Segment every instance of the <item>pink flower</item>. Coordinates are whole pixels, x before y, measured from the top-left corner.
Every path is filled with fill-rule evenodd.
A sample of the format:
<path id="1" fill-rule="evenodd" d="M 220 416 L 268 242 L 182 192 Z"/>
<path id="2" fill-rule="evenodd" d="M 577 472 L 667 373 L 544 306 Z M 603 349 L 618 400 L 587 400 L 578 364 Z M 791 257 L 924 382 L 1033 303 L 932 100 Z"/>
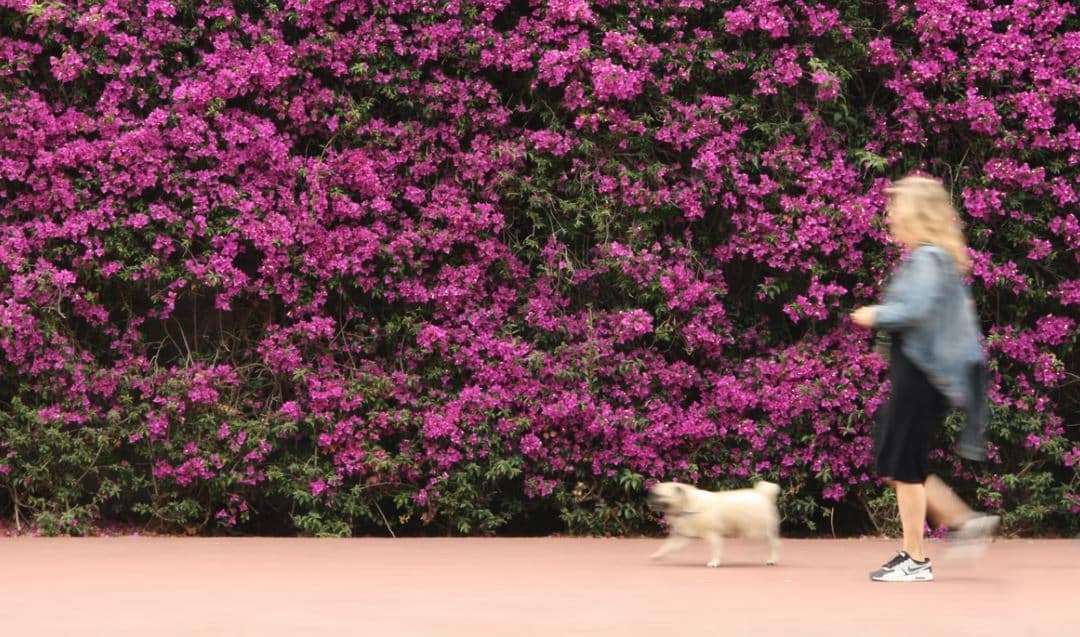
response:
<path id="1" fill-rule="evenodd" d="M 594 21 L 594 16 L 589 0 L 550 0 L 547 4 L 547 11 L 549 16 L 554 19 L 570 22 L 590 23 Z"/>
<path id="2" fill-rule="evenodd" d="M 529 433 L 521 438 L 520 446 L 522 453 L 529 457 L 536 457 L 543 447 L 541 440 L 535 435 L 535 434 Z"/>
<path id="3" fill-rule="evenodd" d="M 837 483 L 833 483 L 825 488 L 822 493 L 823 498 L 836 501 L 841 500 L 845 492 L 843 485 Z"/>
<path id="4" fill-rule="evenodd" d="M 609 59 L 601 59 L 592 63 L 592 78 L 593 92 L 597 99 L 603 102 L 610 101 L 623 101 L 633 99 L 642 92 L 643 84 L 643 75 L 639 72 L 627 69 Z"/>
<path id="5" fill-rule="evenodd" d="M 81 56 L 73 48 L 67 48 L 60 58 L 52 57 L 50 59 L 53 74 L 56 79 L 63 83 L 67 83 L 77 79 L 84 69 L 86 69 L 86 65 Z"/>
<path id="6" fill-rule="evenodd" d="M 298 421 L 303 418 L 303 413 L 299 405 L 296 401 L 285 401 L 279 409 L 278 413 L 294 421 Z"/>
<path id="7" fill-rule="evenodd" d="M 816 97 L 820 101 L 830 101 L 839 95 L 839 83 L 836 77 L 829 73 L 824 71 L 819 70 L 812 73 L 811 80 L 817 87 Z"/>

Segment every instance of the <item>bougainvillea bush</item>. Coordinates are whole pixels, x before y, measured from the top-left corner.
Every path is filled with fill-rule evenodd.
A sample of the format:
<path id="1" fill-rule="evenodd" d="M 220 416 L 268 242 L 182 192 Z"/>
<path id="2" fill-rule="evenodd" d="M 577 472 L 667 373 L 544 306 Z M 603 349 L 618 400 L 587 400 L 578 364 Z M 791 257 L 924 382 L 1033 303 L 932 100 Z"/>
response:
<path id="1" fill-rule="evenodd" d="M 871 350 L 872 336 L 845 318 L 852 308 L 873 301 L 899 254 L 885 239 L 881 216 L 886 181 L 917 169 L 943 178 L 962 212 L 975 264 L 971 277 L 991 355 L 994 380 L 991 460 L 983 466 L 958 460 L 943 437 L 938 468 L 971 501 L 1004 514 L 1008 532 L 1055 535 L 1080 531 L 1078 311 L 1080 304 L 1080 15 L 1071 1 L 928 0 L 871 2 L 643 0 L 212 0 L 0 1 L 0 517 L 26 531 L 87 534 L 114 525 L 187 533 L 633 533 L 658 529 L 641 496 L 651 480 L 675 479 L 724 488 L 765 476 L 781 483 L 786 533 L 888 531 L 891 502 L 872 472 L 867 431 L 885 392 L 885 363 Z"/>

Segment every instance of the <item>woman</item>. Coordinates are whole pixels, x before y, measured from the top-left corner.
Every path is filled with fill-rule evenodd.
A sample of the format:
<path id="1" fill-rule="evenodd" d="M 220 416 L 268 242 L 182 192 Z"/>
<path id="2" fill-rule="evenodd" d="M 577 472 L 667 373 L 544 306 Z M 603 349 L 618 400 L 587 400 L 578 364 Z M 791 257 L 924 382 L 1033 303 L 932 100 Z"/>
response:
<path id="1" fill-rule="evenodd" d="M 903 532 L 903 550 L 870 575 L 873 581 L 933 581 L 932 567 L 924 551 L 923 531 L 928 512 L 932 521 L 949 528 L 953 539 L 982 543 L 991 538 L 998 526 L 999 517 L 974 513 L 939 477 L 927 473 L 927 461 L 937 432 L 950 405 L 967 408 L 967 425 L 956 448 L 960 455 L 977 460 L 985 459 L 985 428 L 988 417 L 983 346 L 971 296 L 962 278 L 970 264 L 958 216 L 942 183 L 925 177 L 909 176 L 895 182 L 886 191 L 889 196 L 886 219 L 891 236 L 908 252 L 894 275 L 881 305 L 860 307 L 850 315 L 858 325 L 890 332 L 890 396 L 873 439 L 879 475 L 895 490 Z"/>

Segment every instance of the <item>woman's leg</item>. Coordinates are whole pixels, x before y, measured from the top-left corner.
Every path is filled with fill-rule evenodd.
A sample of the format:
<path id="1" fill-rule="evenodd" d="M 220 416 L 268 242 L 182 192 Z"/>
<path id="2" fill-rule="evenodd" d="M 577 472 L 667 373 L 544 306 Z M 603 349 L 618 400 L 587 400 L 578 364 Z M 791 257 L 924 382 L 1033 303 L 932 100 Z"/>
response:
<path id="1" fill-rule="evenodd" d="M 936 475 L 929 475 L 925 483 L 926 505 L 928 514 L 931 521 L 937 526 L 956 528 L 975 516 L 975 512 L 955 494 L 955 492 Z"/>
<path id="2" fill-rule="evenodd" d="M 926 559 L 924 551 L 923 539 L 927 508 L 927 493 L 925 485 L 921 483 L 909 483 L 894 481 L 898 507 L 900 515 L 903 533 L 903 547 L 905 552 L 916 561 L 922 561 Z"/>

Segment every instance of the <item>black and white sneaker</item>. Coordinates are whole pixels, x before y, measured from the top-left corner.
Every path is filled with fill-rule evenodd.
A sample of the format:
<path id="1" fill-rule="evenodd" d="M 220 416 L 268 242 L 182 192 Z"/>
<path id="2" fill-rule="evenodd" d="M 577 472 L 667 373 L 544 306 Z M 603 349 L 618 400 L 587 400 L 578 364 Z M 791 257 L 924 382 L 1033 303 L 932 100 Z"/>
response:
<path id="1" fill-rule="evenodd" d="M 929 557 L 921 562 L 913 559 L 904 551 L 900 551 L 897 555 L 870 574 L 871 581 L 890 582 L 917 582 L 932 581 L 934 578 Z"/>
<path id="2" fill-rule="evenodd" d="M 946 554 L 951 559 L 972 559 L 980 557 L 994 537 L 1000 524 L 1000 517 L 995 515 L 977 514 L 949 531 L 946 536 L 947 545 Z"/>

